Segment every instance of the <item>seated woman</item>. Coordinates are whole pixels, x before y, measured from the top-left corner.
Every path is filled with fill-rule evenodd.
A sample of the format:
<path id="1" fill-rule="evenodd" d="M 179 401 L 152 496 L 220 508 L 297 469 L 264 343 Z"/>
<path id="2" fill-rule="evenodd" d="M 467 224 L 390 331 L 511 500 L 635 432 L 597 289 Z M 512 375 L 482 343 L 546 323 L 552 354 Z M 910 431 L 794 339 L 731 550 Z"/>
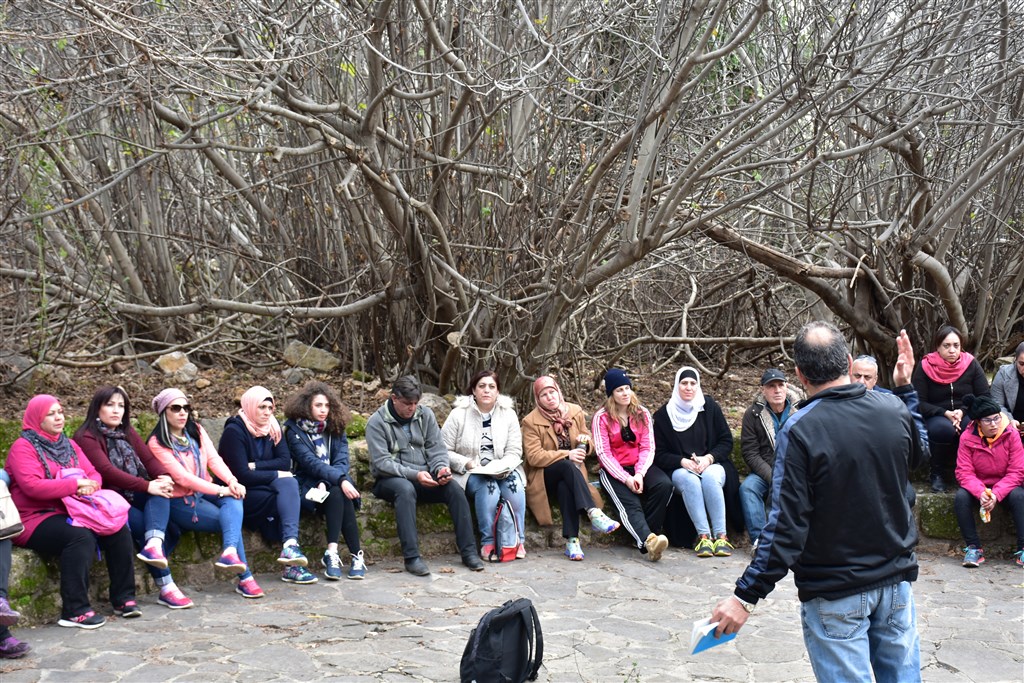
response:
<path id="1" fill-rule="evenodd" d="M 525 475 L 522 464 L 522 444 L 518 418 L 510 398 L 500 394 L 500 380 L 493 370 L 482 370 L 473 375 L 467 387 L 466 395 L 457 397 L 452 411 L 445 421 L 442 431 L 454 478 L 465 490 L 474 503 L 481 540 L 481 557 L 489 560 L 494 551 L 500 552 L 493 525 L 499 499 L 503 497 L 511 504 L 517 527 L 515 557 L 522 560 L 526 556 L 524 530 L 526 501 L 525 496 Z M 501 469 L 501 473 L 487 474 L 475 471 L 488 466 Z"/>
<path id="2" fill-rule="evenodd" d="M 174 483 L 170 507 L 170 519 L 183 531 L 220 532 L 222 537 L 222 552 L 214 566 L 237 573 L 239 579 L 235 590 L 245 598 L 260 598 L 264 595 L 247 566 L 242 536 L 243 505 L 246 489 L 231 472 L 215 449 L 205 429 L 195 421 L 186 395 L 180 389 L 168 388 L 160 392 L 152 401 L 152 407 L 159 419 L 148 440 L 148 447 L 168 472 Z M 223 486 L 214 483 L 210 472 L 229 485 Z"/>
<path id="3" fill-rule="evenodd" d="M 337 580 L 341 578 L 342 563 L 338 551 L 339 538 L 343 535 L 350 554 L 350 567 L 346 577 L 357 580 L 364 578 L 366 571 L 356 517 L 356 507 L 361 497 L 350 476 L 349 455 L 345 427 L 350 414 L 340 401 L 335 391 L 323 382 L 310 381 L 286 402 L 284 410 L 286 417 L 286 442 L 294 464 L 303 506 L 324 514 L 326 518 L 327 548 L 322 558 L 326 579 Z M 313 502 L 306 495 L 313 489 L 320 489 L 327 497 L 321 502 Z"/>
<path id="4" fill-rule="evenodd" d="M 655 464 L 670 477 L 673 484 L 681 495 L 687 512 L 696 530 L 697 540 L 694 549 L 698 557 L 729 556 L 734 549 L 727 536 L 725 487 L 728 473 L 734 480 L 738 497 L 738 475 L 730 459 L 733 443 L 733 437 L 721 409 L 713 399 L 702 392 L 698 370 L 685 365 L 675 375 L 674 389 L 670 400 L 656 412 L 654 418 Z"/>
<path id="5" fill-rule="evenodd" d="M 60 626 L 93 629 L 101 627 L 107 621 L 90 607 L 88 591 L 90 567 L 101 551 L 106 561 L 110 582 L 110 596 L 115 614 L 128 618 L 141 616 L 135 597 L 132 538 L 127 525 L 111 535 L 101 536 L 84 527 L 70 525 L 63 498 L 78 495 L 89 495 L 102 487 L 102 478 L 77 445 L 63 434 L 65 417 L 60 402 L 51 395 L 37 395 L 30 400 L 24 413 L 21 436 L 12 444 L 5 466 L 11 478 L 11 496 L 22 518 L 26 530 L 14 539 L 14 544 L 34 550 L 45 556 L 58 557 L 60 569 L 60 591 L 62 603 Z M 63 468 L 80 468 L 86 476 L 79 478 L 59 478 Z"/>
<path id="6" fill-rule="evenodd" d="M 934 492 L 946 491 L 948 469 L 954 467 L 963 418 L 962 399 L 966 394 L 989 395 L 988 381 L 981 367 L 971 354 L 962 350 L 962 336 L 959 330 L 949 325 L 942 325 L 933 337 L 933 351 L 923 357 L 912 375 L 912 383 L 917 391 L 919 399 L 919 410 L 926 423 L 931 454 L 931 487 Z"/>
<path id="7" fill-rule="evenodd" d="M 17 623 L 20 618 L 20 613 L 11 608 L 8 599 L 9 576 L 12 565 L 12 543 L 11 538 L 0 540 L 0 659 L 16 659 L 24 656 L 32 650 L 29 644 L 14 637 L 9 627 Z M 4 469 L 0 469 L 0 478 L 9 488 L 10 478 Z"/>
<path id="8" fill-rule="evenodd" d="M 169 570 L 167 557 L 171 554 L 179 536 L 178 527 L 170 523 L 170 500 L 173 490 L 173 482 L 162 464 L 156 458 L 130 423 L 130 403 L 124 391 L 118 387 L 107 385 L 97 390 L 89 405 L 85 421 L 75 434 L 73 438 L 102 477 L 105 487 L 117 491 L 130 503 L 129 524 L 135 542 L 141 550 L 136 556 L 146 564 L 160 592 L 158 602 L 172 609 L 188 609 L 194 604 L 176 585 Z"/>
<path id="9" fill-rule="evenodd" d="M 667 505 L 672 495 L 672 483 L 665 473 L 653 465 L 653 424 L 649 411 L 641 405 L 632 390 L 631 381 L 624 371 L 614 368 L 607 371 L 604 380 L 607 399 L 603 407 L 596 412 L 592 420 L 595 451 L 601 465 L 600 480 L 618 510 L 622 524 L 634 539 L 638 549 L 653 561 L 659 561 L 668 543 L 667 537 L 659 533 L 664 522 Z"/>
<path id="10" fill-rule="evenodd" d="M 1024 567 L 1024 487 L 1024 451 L 1020 434 L 995 400 L 986 396 L 974 396 L 969 394 L 963 397 L 963 404 L 971 419 L 960 439 L 955 476 L 962 487 L 955 493 L 954 508 L 958 523 L 966 545 L 963 567 L 977 567 L 986 560 L 978 535 L 976 517 L 980 508 L 990 513 L 997 503 L 1003 503 L 1010 511 L 1016 528 L 1017 540 L 1016 564 Z"/>
<path id="11" fill-rule="evenodd" d="M 1004 412 L 1012 416 L 1015 427 L 1019 427 L 1024 420 L 1024 342 L 1021 342 L 1016 348 L 1013 355 L 1014 362 L 999 368 L 994 377 L 991 387 L 991 396 L 1000 406 Z"/>
<path id="12" fill-rule="evenodd" d="M 581 406 L 565 402 L 556 380 L 549 376 L 541 376 L 533 384 L 535 407 L 522 421 L 521 428 L 525 461 L 527 505 L 540 525 L 551 525 L 553 521 L 548 496 L 555 496 L 562 514 L 562 534 L 566 541 L 565 555 L 572 561 L 582 561 L 584 556 L 579 539 L 580 513 L 587 514 L 594 529 L 602 533 L 612 533 L 621 526 L 601 511 L 602 499 L 597 489 L 588 484 L 584 461 L 589 449 L 590 433 Z"/>
<path id="13" fill-rule="evenodd" d="M 254 386 L 242 394 L 239 414 L 228 419 L 219 443 L 219 453 L 233 474 L 246 488 L 244 507 L 244 523 L 260 531 L 267 540 L 283 540 L 282 550 L 277 561 L 284 566 L 282 581 L 300 584 L 314 584 L 318 579 L 306 568 L 308 561 L 298 545 L 299 519 L 301 508 L 298 483 L 291 471 L 291 453 L 282 438 L 282 430 L 274 414 L 275 404 L 271 391 L 261 386 Z"/>

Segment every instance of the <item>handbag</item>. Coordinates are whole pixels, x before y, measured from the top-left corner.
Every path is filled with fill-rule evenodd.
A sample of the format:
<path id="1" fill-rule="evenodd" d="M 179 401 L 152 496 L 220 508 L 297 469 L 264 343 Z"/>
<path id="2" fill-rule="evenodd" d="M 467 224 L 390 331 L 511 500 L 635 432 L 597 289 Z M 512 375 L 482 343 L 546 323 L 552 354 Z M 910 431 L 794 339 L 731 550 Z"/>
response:
<path id="1" fill-rule="evenodd" d="M 70 525 L 87 528 L 99 535 L 104 536 L 112 535 L 124 527 L 127 523 L 130 504 L 117 492 L 107 489 L 99 489 L 89 495 L 73 495 L 62 498 L 70 519 Z M 73 479 L 85 478 L 85 472 L 79 468 L 63 468 L 58 475 L 60 479 L 74 478 Z"/>
<path id="2" fill-rule="evenodd" d="M 10 538 L 20 535 L 24 530 L 24 526 L 21 520 L 20 514 L 15 506 L 6 482 L 0 479 L 0 540 L 4 540 Z"/>

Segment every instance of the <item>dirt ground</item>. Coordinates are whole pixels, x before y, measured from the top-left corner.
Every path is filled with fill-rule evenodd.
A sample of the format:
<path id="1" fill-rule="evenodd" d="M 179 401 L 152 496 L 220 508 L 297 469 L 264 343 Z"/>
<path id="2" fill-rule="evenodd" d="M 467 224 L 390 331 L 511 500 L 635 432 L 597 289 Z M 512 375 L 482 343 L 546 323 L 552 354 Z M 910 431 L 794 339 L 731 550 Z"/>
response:
<path id="1" fill-rule="evenodd" d="M 194 382 L 180 385 L 159 372 L 134 369 L 120 372 L 110 368 L 94 369 L 62 368 L 62 373 L 46 386 L 40 387 L 36 393 L 51 393 L 60 398 L 69 415 L 83 415 L 94 390 L 105 383 L 124 387 L 131 400 L 133 410 L 149 411 L 149 400 L 166 386 L 178 386 L 188 393 L 199 414 L 204 417 L 228 416 L 237 410 L 239 397 L 250 386 L 261 385 L 271 390 L 280 404 L 302 384 L 288 384 L 283 374 L 288 365 L 245 371 L 204 368 L 198 378 L 210 383 L 200 389 Z M 720 403 L 731 426 L 738 430 L 743 412 L 756 395 L 761 369 L 739 367 L 732 369 L 721 378 L 702 376 L 702 389 Z M 367 415 L 376 409 L 388 394 L 377 382 L 365 384 L 353 380 L 350 376 L 336 372 L 328 375 L 315 375 L 338 389 L 344 402 L 354 411 Z M 667 369 L 652 376 L 639 374 L 634 386 L 642 403 L 653 412 L 668 400 L 676 369 Z M 20 418 L 31 392 L 8 389 L 0 391 L 0 419 L 11 420 Z M 580 403 L 588 412 L 596 411 L 604 397 L 602 392 L 574 391 L 573 387 L 563 386 L 568 400 Z M 518 412 L 523 416 L 533 405 L 517 401 Z"/>

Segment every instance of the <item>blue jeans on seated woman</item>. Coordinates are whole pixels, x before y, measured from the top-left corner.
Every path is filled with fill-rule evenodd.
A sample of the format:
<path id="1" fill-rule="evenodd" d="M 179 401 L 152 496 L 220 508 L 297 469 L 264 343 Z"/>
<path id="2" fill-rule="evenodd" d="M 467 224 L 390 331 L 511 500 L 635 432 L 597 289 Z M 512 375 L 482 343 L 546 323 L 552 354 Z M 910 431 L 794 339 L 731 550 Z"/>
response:
<path id="1" fill-rule="evenodd" d="M 177 526 L 170 522 L 171 499 L 153 495 L 143 492 L 133 492 L 128 520 L 133 540 L 140 549 L 152 538 L 159 538 L 163 543 L 164 556 L 169 557 L 181 536 Z M 158 586 L 167 585 L 171 573 L 169 569 L 163 569 L 147 565 L 148 570 Z"/>
<path id="2" fill-rule="evenodd" d="M 207 494 L 197 495 L 171 499 L 170 510 L 171 521 L 178 525 L 182 531 L 220 532 L 222 536 L 222 548 L 235 547 L 241 561 L 248 565 L 242 540 L 243 500 L 230 497 L 221 498 Z M 238 578 L 243 579 L 252 577 L 252 572 L 248 569 Z"/>
<path id="3" fill-rule="evenodd" d="M 466 492 L 473 500 L 480 532 L 482 546 L 495 544 L 493 525 L 499 498 L 503 497 L 510 502 L 518 526 L 519 544 L 525 543 L 524 530 L 526 503 L 525 487 L 518 471 L 513 470 L 503 479 L 482 475 L 471 474 L 467 477 Z"/>
<path id="4" fill-rule="evenodd" d="M 724 494 L 725 469 L 717 463 L 709 466 L 699 475 L 681 467 L 673 471 L 671 476 L 673 484 L 683 497 L 684 504 L 698 534 L 703 535 L 718 535 L 726 533 L 726 518 Z"/>
<path id="5" fill-rule="evenodd" d="M 900 683 L 921 680 L 920 663 L 920 643 L 916 625 L 916 613 L 911 584 L 906 581 L 833 600 L 817 598 L 801 604 L 801 615 L 804 638 L 813 672 L 818 681 L 872 682 L 872 672 L 877 683 Z"/>

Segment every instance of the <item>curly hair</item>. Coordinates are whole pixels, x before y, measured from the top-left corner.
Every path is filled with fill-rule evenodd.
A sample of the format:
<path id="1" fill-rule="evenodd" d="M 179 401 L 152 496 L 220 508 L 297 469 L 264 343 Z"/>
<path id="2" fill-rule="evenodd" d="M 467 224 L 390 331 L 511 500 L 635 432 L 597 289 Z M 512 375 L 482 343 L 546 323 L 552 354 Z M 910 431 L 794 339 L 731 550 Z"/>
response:
<path id="1" fill-rule="evenodd" d="M 324 395 L 328 401 L 329 409 L 325 431 L 332 434 L 341 434 L 351 418 L 351 411 L 341 402 L 337 392 L 326 383 L 316 380 L 310 380 L 298 392 L 290 396 L 284 406 L 284 412 L 286 417 L 293 420 L 313 420 L 311 412 L 311 404 L 314 397 L 318 395 Z"/>

